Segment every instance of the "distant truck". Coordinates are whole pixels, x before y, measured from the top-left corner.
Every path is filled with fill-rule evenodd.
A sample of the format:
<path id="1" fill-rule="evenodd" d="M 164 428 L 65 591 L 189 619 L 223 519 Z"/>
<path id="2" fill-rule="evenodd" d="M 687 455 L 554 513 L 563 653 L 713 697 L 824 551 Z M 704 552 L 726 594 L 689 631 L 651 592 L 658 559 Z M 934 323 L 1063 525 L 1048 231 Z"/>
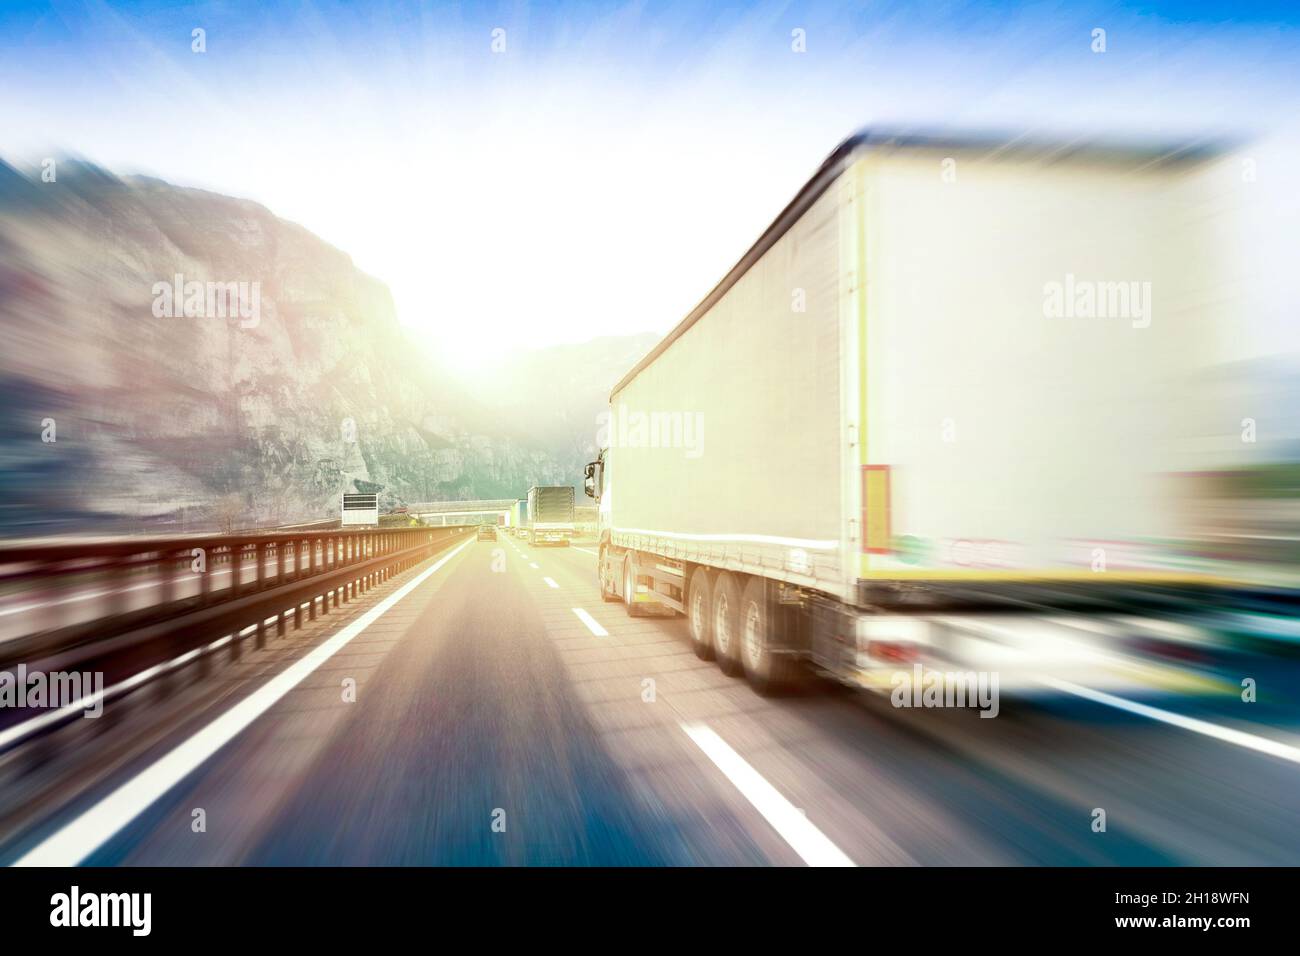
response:
<path id="1" fill-rule="evenodd" d="M 572 485 L 559 486 L 534 486 L 529 489 L 526 503 L 528 520 L 528 541 L 532 544 L 561 544 L 567 547 L 575 533 L 575 494 Z"/>
<path id="2" fill-rule="evenodd" d="M 342 527 L 365 526 L 377 527 L 379 523 L 379 514 L 378 495 L 366 493 L 346 493 L 341 496 L 341 523 Z"/>
<path id="3" fill-rule="evenodd" d="M 526 499 L 521 499 L 516 501 L 513 507 L 511 515 L 512 534 L 522 534 L 526 529 L 528 509 Z"/>
<path id="4" fill-rule="evenodd" d="M 1216 360 L 1215 225 L 1195 196 L 1209 151 L 863 134 L 843 143 L 708 296 L 612 389 L 607 449 L 586 468 L 586 492 L 598 500 L 598 579 L 604 600 L 621 601 L 632 616 L 653 610 L 684 613 L 697 654 L 767 690 L 786 682 L 801 660 L 846 683 L 886 691 L 901 667 L 990 667 L 990 641 L 970 641 L 957 614 L 981 608 L 1094 608 L 1138 589 L 1211 584 L 1167 545 L 1185 536 L 1188 515 L 1170 476 L 1198 469 L 1185 391 L 1193 373 Z"/>

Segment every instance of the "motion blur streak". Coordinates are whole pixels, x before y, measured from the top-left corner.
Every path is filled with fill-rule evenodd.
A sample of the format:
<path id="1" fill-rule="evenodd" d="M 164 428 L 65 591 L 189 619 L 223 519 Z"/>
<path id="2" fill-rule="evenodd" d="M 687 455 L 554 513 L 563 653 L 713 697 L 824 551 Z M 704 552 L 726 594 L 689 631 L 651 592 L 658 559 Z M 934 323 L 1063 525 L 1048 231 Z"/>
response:
<path id="1" fill-rule="evenodd" d="M 80 862 L 226 745 L 362 632 L 468 546 L 467 542 L 430 566 L 341 631 L 317 647 L 216 720 L 24 855 L 14 866 L 73 866 Z"/>
<path id="2" fill-rule="evenodd" d="M 0 863 L 106 865 L 1073 866 L 1300 865 L 1300 162 L 1300 6 L 1139 0 L 1062 3 L 659 3 L 359 4 L 337 0 L 8 0 L 0 20 Z M 40 694 L 71 675 L 86 675 L 75 694 Z"/>
<path id="3" fill-rule="evenodd" d="M 1294 763 L 1300 763 L 1300 748 L 1260 736 L 1131 701 L 1064 681 L 1043 677 L 1041 683 L 1058 690 L 1155 720 Z"/>

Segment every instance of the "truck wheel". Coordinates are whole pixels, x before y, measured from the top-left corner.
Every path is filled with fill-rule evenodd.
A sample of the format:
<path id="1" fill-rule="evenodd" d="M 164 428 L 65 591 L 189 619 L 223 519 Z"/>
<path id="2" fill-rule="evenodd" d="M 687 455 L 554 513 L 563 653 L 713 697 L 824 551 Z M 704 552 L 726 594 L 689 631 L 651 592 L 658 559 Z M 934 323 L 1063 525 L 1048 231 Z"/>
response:
<path id="1" fill-rule="evenodd" d="M 626 611 L 630 617 L 638 617 L 643 616 L 643 609 L 635 603 L 636 587 L 635 565 L 633 552 L 628 552 L 623 563 L 623 598 Z"/>
<path id="2" fill-rule="evenodd" d="M 705 568 L 697 567 L 689 579 L 687 603 L 688 624 L 695 654 L 702 660 L 712 660 L 714 656 L 712 640 L 712 602 L 709 575 Z"/>
<path id="3" fill-rule="evenodd" d="M 602 547 L 599 552 L 597 573 L 602 602 L 613 603 L 620 600 L 614 584 L 608 563 L 608 553 L 606 548 Z"/>
<path id="4" fill-rule="evenodd" d="M 776 692 L 788 686 L 794 680 L 796 663 L 791 656 L 772 653 L 773 636 L 771 631 L 763 578 L 753 577 L 746 586 L 740 603 L 740 654 L 748 680 L 757 692 L 764 695 Z"/>
<path id="5" fill-rule="evenodd" d="M 739 675 L 743 668 L 740 658 L 740 593 L 734 576 L 724 571 L 715 578 L 712 599 L 713 645 L 720 670 L 729 675 Z"/>

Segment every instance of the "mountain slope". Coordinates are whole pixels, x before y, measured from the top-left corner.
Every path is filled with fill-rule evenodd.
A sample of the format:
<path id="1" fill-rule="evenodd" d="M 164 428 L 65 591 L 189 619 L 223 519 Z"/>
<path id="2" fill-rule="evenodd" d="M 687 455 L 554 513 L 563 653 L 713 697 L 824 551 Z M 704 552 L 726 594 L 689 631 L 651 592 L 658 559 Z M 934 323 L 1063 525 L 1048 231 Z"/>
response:
<path id="1" fill-rule="evenodd" d="M 481 403 L 434 365 L 399 324 L 386 286 L 356 268 L 347 255 L 256 203 L 142 178 L 120 178 L 88 164 L 63 163 L 53 184 L 0 168 L 0 397 L 10 412 L 0 430 L 0 459 L 4 464 L 0 526 L 5 533 L 96 527 L 168 529 L 275 524 L 333 514 L 341 490 L 382 487 L 384 502 L 521 496 L 530 484 L 578 482 L 583 443 L 608 387 L 626 368 L 593 369 L 579 345 L 547 364 L 570 363 L 588 379 L 556 417 L 530 409 Z M 180 275 L 184 283 L 222 283 L 215 299 L 168 295 Z M 579 411 L 592 395 L 597 407 Z"/>

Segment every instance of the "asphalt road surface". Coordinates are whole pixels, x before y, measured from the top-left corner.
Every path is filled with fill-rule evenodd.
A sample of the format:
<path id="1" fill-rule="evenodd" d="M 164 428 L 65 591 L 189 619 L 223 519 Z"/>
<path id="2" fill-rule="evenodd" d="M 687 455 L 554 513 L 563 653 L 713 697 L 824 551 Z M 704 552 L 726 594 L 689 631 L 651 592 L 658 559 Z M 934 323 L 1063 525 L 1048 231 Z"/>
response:
<path id="1" fill-rule="evenodd" d="M 543 548 L 506 538 L 467 542 L 375 589 L 346 610 L 194 680 L 183 690 L 108 722 L 76 721 L 56 753 L 0 806 L 0 861 L 147 865 L 272 864 L 537 865 L 1300 864 L 1300 742 L 1292 700 L 1297 675 L 1292 660 L 1260 659 L 1261 702 L 1252 722 L 1208 704 L 1171 700 L 1158 705 L 1227 732 L 1217 736 L 1086 700 L 1007 702 L 991 721 L 969 711 L 893 710 L 885 700 L 814 680 L 786 696 L 764 698 L 693 655 L 682 619 L 628 618 L 621 605 L 601 603 L 590 548 Z M 1276 753 L 1241 744 L 1232 731 L 1276 744 Z"/>

